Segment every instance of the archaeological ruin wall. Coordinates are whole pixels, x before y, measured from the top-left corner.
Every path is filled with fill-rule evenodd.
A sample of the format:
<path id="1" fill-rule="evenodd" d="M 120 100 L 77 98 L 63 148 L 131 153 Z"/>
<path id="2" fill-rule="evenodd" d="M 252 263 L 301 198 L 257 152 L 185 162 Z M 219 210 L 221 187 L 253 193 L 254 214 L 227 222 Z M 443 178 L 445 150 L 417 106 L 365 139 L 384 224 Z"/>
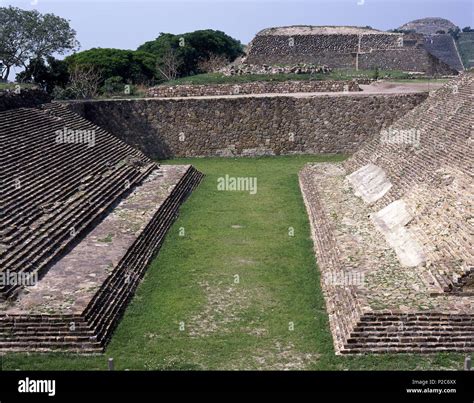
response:
<path id="1" fill-rule="evenodd" d="M 330 92 L 361 91 L 357 80 L 290 80 L 282 82 L 265 81 L 234 84 L 219 84 L 211 85 L 207 84 L 201 85 L 162 85 L 150 88 L 147 94 L 152 97 L 177 97 L 200 96 L 218 96 L 246 94 L 295 93 Z"/>
<path id="2" fill-rule="evenodd" d="M 456 75 L 457 71 L 436 57 L 434 57 L 422 47 L 413 46 L 410 42 L 404 43 L 404 34 L 386 32 L 354 27 L 323 27 L 298 26 L 294 27 L 271 28 L 259 32 L 249 45 L 245 62 L 249 64 L 260 65 L 270 65 L 308 63 L 326 65 L 331 68 L 371 69 L 400 70 L 412 72 L 424 72 L 429 75 Z"/>
<path id="3" fill-rule="evenodd" d="M 425 37 L 424 47 L 427 51 L 447 64 L 458 71 L 462 71 L 464 67 L 455 42 L 453 38 L 450 34 L 439 34 Z"/>
<path id="4" fill-rule="evenodd" d="M 407 48 L 403 49 L 375 50 L 371 52 L 359 54 L 358 64 L 360 69 L 367 70 L 373 70 L 377 69 L 386 70 L 394 70 L 422 72 L 430 76 L 442 76 L 455 75 L 459 72 L 424 49 L 418 48 Z"/>
<path id="5" fill-rule="evenodd" d="M 23 107 L 29 107 L 36 106 L 41 104 L 46 103 L 51 101 L 51 97 L 45 92 L 41 90 L 37 89 L 22 89 L 19 85 L 17 88 L 8 91 L 4 91 L 0 90 L 0 111 L 3 111 Z"/>
<path id="6" fill-rule="evenodd" d="M 472 186 L 473 175 L 472 150 L 474 75 L 465 73 L 432 93 L 427 99 L 370 140 L 348 160 L 342 163 L 308 164 L 300 173 L 300 185 L 310 219 L 313 239 L 336 352 L 342 354 L 352 353 L 431 352 L 470 352 L 474 347 L 474 276 Z"/>
<path id="7" fill-rule="evenodd" d="M 190 165 L 160 166 L 142 153 L 58 103 L 47 103 L 34 107 L 16 107 L 0 112 L 0 352 L 65 350 L 83 353 L 98 353 L 102 352 L 146 271 L 147 267 L 158 251 L 184 200 L 199 183 L 203 175 Z"/>
<path id="8" fill-rule="evenodd" d="M 129 144 L 140 149 L 152 158 L 211 156 L 246 156 L 321 153 L 353 153 L 366 141 L 428 97 L 426 93 L 406 94 L 371 95 L 358 92 L 348 94 L 293 96 L 239 96 L 214 98 L 158 99 L 87 101 L 67 103 L 70 108 Z"/>

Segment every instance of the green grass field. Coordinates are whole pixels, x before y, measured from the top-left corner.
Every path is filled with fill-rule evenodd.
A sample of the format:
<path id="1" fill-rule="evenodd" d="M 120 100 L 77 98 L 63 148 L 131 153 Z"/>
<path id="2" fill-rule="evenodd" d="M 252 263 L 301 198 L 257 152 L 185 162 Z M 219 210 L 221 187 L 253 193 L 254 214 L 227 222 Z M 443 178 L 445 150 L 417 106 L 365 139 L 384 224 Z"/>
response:
<path id="1" fill-rule="evenodd" d="M 183 206 L 179 217 L 171 229 L 159 255 L 149 269 L 104 355 L 86 357 L 69 354 L 9 354 L 2 357 L 2 369 L 106 370 L 108 357 L 114 357 L 116 369 L 147 370 L 250 369 L 367 370 L 462 369 L 462 354 L 411 355 L 335 356 L 313 251 L 308 220 L 298 185 L 297 174 L 305 163 L 313 161 L 337 161 L 343 157 L 295 156 L 289 157 L 245 158 L 235 159 L 211 158 L 167 161 L 173 164 L 192 163 L 207 176 Z M 218 191 L 217 179 L 226 175 L 237 177 L 257 177 L 258 192 L 254 195 L 241 191 Z M 294 228 L 294 236 L 289 236 L 289 227 Z"/>

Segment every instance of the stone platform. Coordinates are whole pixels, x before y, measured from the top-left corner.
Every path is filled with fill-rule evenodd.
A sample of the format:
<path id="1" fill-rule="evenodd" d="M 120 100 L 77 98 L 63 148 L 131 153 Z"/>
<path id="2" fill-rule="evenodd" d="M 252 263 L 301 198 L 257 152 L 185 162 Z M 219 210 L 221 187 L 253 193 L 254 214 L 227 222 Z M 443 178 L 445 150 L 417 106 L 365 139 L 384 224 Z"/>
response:
<path id="1" fill-rule="evenodd" d="M 169 228 L 176 217 L 181 204 L 200 181 L 203 176 L 190 165 L 180 166 L 162 166 L 154 171 L 124 199 L 91 231 L 77 243 L 63 258 L 56 262 L 34 286 L 26 287 L 15 300 L 2 302 L 0 306 L 0 351 L 46 351 L 60 349 L 88 353 L 101 352 L 109 339 L 145 271 L 148 264 L 157 253 Z"/>
<path id="2" fill-rule="evenodd" d="M 474 285 L 472 137 L 474 74 L 464 74 L 431 93 L 426 100 L 384 130 L 343 163 L 307 165 L 300 173 L 300 184 L 310 219 L 315 250 L 320 270 L 336 353 L 429 352 L 447 351 L 470 352 L 474 347 Z"/>
<path id="3" fill-rule="evenodd" d="M 343 164 L 315 164 L 306 166 L 300 174 L 300 185 L 310 219 L 315 250 L 321 275 L 321 284 L 325 296 L 336 353 L 430 352 L 439 351 L 471 351 L 474 347 L 474 294 L 440 293 L 429 270 L 425 265 L 409 266 L 402 264 L 394 248 L 387 242 L 371 217 L 372 212 L 361 198 L 355 195 Z M 405 249 L 409 249 L 409 245 L 405 242 Z"/>

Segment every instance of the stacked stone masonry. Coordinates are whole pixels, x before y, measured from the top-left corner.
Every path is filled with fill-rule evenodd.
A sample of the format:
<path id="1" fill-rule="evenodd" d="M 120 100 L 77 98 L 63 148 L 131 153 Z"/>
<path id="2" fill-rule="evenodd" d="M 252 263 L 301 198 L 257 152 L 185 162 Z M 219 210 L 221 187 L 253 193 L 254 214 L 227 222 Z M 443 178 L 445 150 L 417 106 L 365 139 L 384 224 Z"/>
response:
<path id="1" fill-rule="evenodd" d="M 458 71 L 462 71 L 464 67 L 454 40 L 452 36 L 448 34 L 439 34 L 425 37 L 424 40 L 425 41 L 424 46 L 427 51 L 447 64 Z"/>
<path id="2" fill-rule="evenodd" d="M 155 164 L 141 153 L 58 104 L 46 104 L 39 108 L 22 108 L 1 112 L 1 130 L 0 159 L 2 168 L 0 184 L 2 194 L 0 224 L 0 266 L 2 272 L 41 275 L 52 262 L 56 259 L 101 217 L 103 213 L 155 168 Z M 0 297 L 11 298 L 20 288 L 15 285 L 0 287 Z M 80 133 L 75 130 L 82 130 L 83 137 L 76 142 L 63 142 L 63 133 Z"/>
<path id="3" fill-rule="evenodd" d="M 0 112 L 12 109 L 23 107 L 33 107 L 43 103 L 47 103 L 51 101 L 51 97 L 45 92 L 41 90 L 37 89 L 22 89 L 20 85 L 17 85 L 17 87 L 13 89 L 8 91 L 4 91 L 0 90 Z"/>
<path id="4" fill-rule="evenodd" d="M 102 351 L 132 296 L 150 261 L 156 254 L 183 201 L 201 180 L 203 175 L 190 166 L 160 167 L 142 153 L 76 114 L 63 105 L 46 103 L 37 107 L 9 109 L 0 113 L 0 213 L 0 262 L 2 283 L 0 305 L 0 351 L 46 351 L 59 349 L 90 353 Z M 26 274 L 32 279 L 32 284 L 22 284 Z M 104 252 L 91 253 L 94 247 Z M 110 234 L 117 234 L 113 242 Z"/>
<path id="5" fill-rule="evenodd" d="M 322 286 L 325 296 L 336 353 L 362 353 L 460 351 L 469 352 L 474 348 L 474 271 L 472 205 L 472 145 L 474 76 L 464 73 L 460 78 L 431 93 L 429 98 L 375 137 L 345 163 L 308 165 L 300 174 L 300 184 L 310 219 L 315 250 L 322 276 Z M 409 249 L 414 245 L 422 251 L 423 261 L 415 266 L 403 265 L 397 252 L 375 225 L 374 217 L 387 208 L 401 202 L 406 206 L 409 217 L 403 224 L 405 248 Z M 365 170 L 370 164 L 386 174 L 387 187 L 369 202 L 362 198 L 347 175 Z M 366 187 L 376 178 L 365 176 Z M 392 215 L 389 220 L 396 221 L 396 215 Z"/>
<path id="6" fill-rule="evenodd" d="M 410 44 L 404 44 L 404 34 L 379 31 L 354 27 L 324 27 L 296 26 L 267 29 L 259 32 L 249 45 L 245 62 L 250 64 L 265 65 L 308 63 L 323 65 L 333 68 L 400 70 L 412 72 L 423 72 L 429 75 L 456 75 L 457 71 L 444 62 L 433 56 L 423 47 L 414 47 Z"/>
<path id="7" fill-rule="evenodd" d="M 239 156 L 280 155 L 314 153 L 353 153 L 366 141 L 377 134 L 380 130 L 408 112 L 426 98 L 427 93 L 378 95 L 371 95 L 360 92 L 351 92 L 346 94 L 291 96 L 240 96 L 213 98 L 122 100 L 89 101 L 69 103 L 69 107 L 87 119 L 104 128 L 132 146 L 138 148 L 153 158 L 212 156 Z"/>
<path id="8" fill-rule="evenodd" d="M 222 96 L 231 95 L 254 94 L 285 93 L 302 93 L 325 92 L 341 92 L 346 91 L 348 92 L 361 91 L 357 81 L 352 80 L 346 81 L 334 81 L 326 80 L 322 81 L 312 80 L 303 80 L 297 81 L 273 82 L 269 81 L 255 82 L 236 84 L 198 85 L 179 85 L 171 86 L 165 85 L 149 88 L 148 95 L 152 97 L 177 97 L 200 96 Z"/>
<path id="9" fill-rule="evenodd" d="M 405 198 L 415 213 L 413 225 L 426 251 L 428 264 L 432 266 L 431 271 L 443 290 L 455 290 L 473 270 L 474 258 L 472 239 L 474 232 L 472 220 L 472 185 L 473 171 L 472 147 L 474 78 L 472 74 L 464 74 L 459 80 L 453 81 L 430 95 L 427 101 L 408 113 L 404 118 L 396 122 L 384 132 L 385 136 L 375 138 L 354 155 L 346 165 L 348 170 L 354 171 L 371 161 L 387 172 L 393 186 L 384 196 L 374 204 L 374 208 L 378 209 L 400 198 Z M 411 161 L 408 165 L 402 161 Z"/>
<path id="10" fill-rule="evenodd" d="M 0 351 L 45 351 L 64 350 L 87 354 L 103 352 L 146 270 L 148 265 L 159 250 L 168 230 L 177 216 L 179 207 L 201 180 L 203 175 L 190 166 L 175 166 L 163 168 L 170 171 L 169 175 L 165 173 L 165 180 L 160 180 L 160 174 L 155 173 L 149 183 L 152 188 L 159 188 L 165 197 L 155 200 L 160 203 L 151 220 L 138 233 L 135 241 L 111 272 L 106 272 L 106 278 L 102 282 L 100 267 L 91 268 L 93 277 L 85 277 L 85 273 L 76 273 L 77 280 L 71 273 L 58 271 L 53 268 L 39 283 L 45 282 L 55 284 L 58 288 L 43 285 L 44 290 L 34 288 L 27 294 L 21 294 L 14 304 L 0 304 Z M 133 207 L 136 203 L 133 197 L 130 201 L 124 199 L 124 204 Z M 116 211 L 119 216 L 128 209 L 121 208 L 122 203 Z M 76 254 L 80 256 L 82 244 L 77 244 L 79 249 Z M 177 178 L 177 182 L 168 182 L 167 178 L 172 179 Z M 44 295 L 48 295 L 48 300 L 45 307 Z M 81 264 L 87 264 L 83 257 Z M 76 251 L 73 247 L 71 255 Z M 88 287 L 81 287 L 81 283 Z"/>

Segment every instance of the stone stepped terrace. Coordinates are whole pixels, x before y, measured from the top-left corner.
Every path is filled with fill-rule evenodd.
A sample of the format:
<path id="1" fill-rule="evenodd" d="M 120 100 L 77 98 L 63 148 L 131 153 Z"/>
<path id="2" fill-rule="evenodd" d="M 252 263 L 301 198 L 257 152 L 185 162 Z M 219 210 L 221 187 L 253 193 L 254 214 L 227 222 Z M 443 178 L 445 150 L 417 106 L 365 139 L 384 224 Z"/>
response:
<path id="1" fill-rule="evenodd" d="M 141 152 L 127 145 L 114 136 L 76 114 L 62 104 L 46 104 L 32 108 L 13 108 L 0 112 L 0 193 L 0 273 L 2 280 L 0 291 L 0 351 L 37 351 L 66 350 L 84 353 L 96 353 L 103 350 L 150 262 L 159 250 L 168 230 L 178 214 L 179 207 L 203 176 L 191 166 L 160 167 Z"/>
<path id="2" fill-rule="evenodd" d="M 384 130 L 345 163 L 307 165 L 300 174 L 300 184 L 311 223 L 315 250 L 322 275 L 322 285 L 326 300 L 336 353 L 470 351 L 474 348 L 474 295 L 472 291 L 473 277 L 472 145 L 474 76 L 470 74 L 464 74 L 432 93 L 429 98 Z"/>
<path id="3" fill-rule="evenodd" d="M 100 353 L 111 337 L 112 333 L 145 272 L 147 266 L 159 250 L 167 232 L 177 215 L 179 207 L 189 194 L 201 180 L 202 175 L 191 166 L 163 166 L 153 172 L 122 201 L 64 257 L 56 262 L 37 284 L 20 293 L 15 301 L 5 301 L 0 304 L 0 351 L 41 351 L 64 350 L 86 353 Z"/>
<path id="4" fill-rule="evenodd" d="M 39 108 L 20 108 L 0 113 L 0 160 L 1 166 L 0 189 L 2 194 L 0 224 L 0 266 L 3 273 L 42 275 L 49 265 L 92 226 L 109 209 L 157 166 L 140 152 L 126 145 L 111 135 L 57 104 L 47 104 Z M 0 297 L 12 298 L 18 290 L 18 285 L 3 285 L 0 289 Z M 63 133 L 69 138 L 64 141 Z"/>

